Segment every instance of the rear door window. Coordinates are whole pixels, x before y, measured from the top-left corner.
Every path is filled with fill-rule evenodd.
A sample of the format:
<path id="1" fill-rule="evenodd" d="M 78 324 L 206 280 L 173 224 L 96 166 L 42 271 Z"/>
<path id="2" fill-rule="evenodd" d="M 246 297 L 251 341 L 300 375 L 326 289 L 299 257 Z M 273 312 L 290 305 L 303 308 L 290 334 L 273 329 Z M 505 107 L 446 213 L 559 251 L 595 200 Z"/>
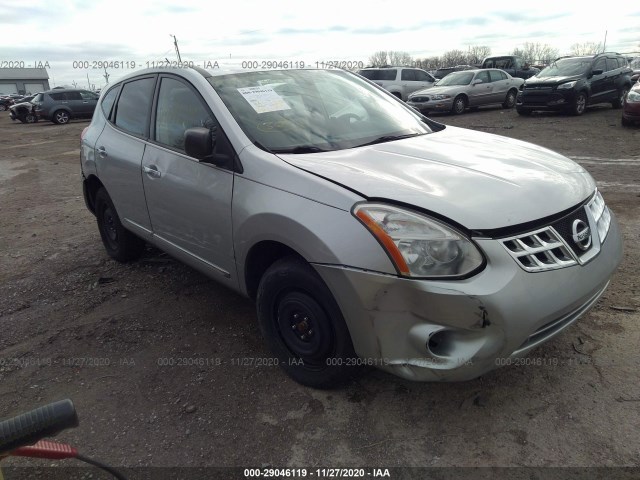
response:
<path id="1" fill-rule="evenodd" d="M 494 82 L 507 79 L 507 77 L 505 73 L 497 70 L 493 70 L 489 71 L 491 82 Z"/>
<path id="2" fill-rule="evenodd" d="M 64 92 L 58 92 L 56 93 L 50 93 L 49 95 L 53 100 L 58 101 L 63 101 L 67 100 L 66 95 Z"/>
<path id="3" fill-rule="evenodd" d="M 401 80 L 406 81 L 414 81 L 416 80 L 415 71 L 410 69 L 403 69 L 401 75 Z"/>
<path id="4" fill-rule="evenodd" d="M 155 77 L 148 77 L 126 83 L 122 88 L 122 92 L 118 100 L 115 113 L 115 124 L 124 130 L 135 135 L 143 136 L 147 134 L 149 112 L 155 84 Z"/>
<path id="5" fill-rule="evenodd" d="M 69 100 L 82 100 L 82 97 L 78 91 L 73 91 L 71 92 L 66 92 L 66 99 Z"/>

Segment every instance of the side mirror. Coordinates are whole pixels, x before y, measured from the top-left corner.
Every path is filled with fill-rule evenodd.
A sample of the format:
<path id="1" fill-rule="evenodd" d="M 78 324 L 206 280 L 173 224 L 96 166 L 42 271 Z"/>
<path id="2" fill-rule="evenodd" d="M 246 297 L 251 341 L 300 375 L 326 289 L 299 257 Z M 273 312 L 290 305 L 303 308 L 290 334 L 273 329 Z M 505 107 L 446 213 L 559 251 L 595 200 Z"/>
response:
<path id="1" fill-rule="evenodd" d="M 213 144 L 210 129 L 201 127 L 187 129 L 184 133 L 184 142 L 186 154 L 199 160 L 204 160 L 213 155 Z"/>
<path id="2" fill-rule="evenodd" d="M 230 168 L 233 164 L 233 157 L 224 153 L 216 153 L 214 147 L 214 143 L 210 129 L 202 127 L 195 127 L 186 130 L 184 134 L 185 146 L 185 150 L 186 154 L 199 160 L 204 163 L 209 163 L 221 167 Z"/>
<path id="3" fill-rule="evenodd" d="M 482 79 L 475 79 L 472 81 L 472 85 L 480 84 L 484 82 L 483 81 Z"/>
<path id="4" fill-rule="evenodd" d="M 592 75 L 599 75 L 603 74 L 603 69 L 597 69 L 592 71 Z"/>

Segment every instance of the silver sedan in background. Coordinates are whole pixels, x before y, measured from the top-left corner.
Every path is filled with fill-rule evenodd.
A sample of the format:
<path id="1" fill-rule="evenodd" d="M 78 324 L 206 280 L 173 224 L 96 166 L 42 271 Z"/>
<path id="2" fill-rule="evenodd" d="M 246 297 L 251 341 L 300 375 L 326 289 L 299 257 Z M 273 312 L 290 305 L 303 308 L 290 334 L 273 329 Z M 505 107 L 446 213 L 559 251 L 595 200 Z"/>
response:
<path id="1" fill-rule="evenodd" d="M 478 69 L 451 73 L 437 82 L 433 87 L 412 93 L 406 103 L 424 113 L 432 111 L 443 111 L 461 115 L 466 109 L 485 105 L 500 104 L 505 108 L 514 108 L 516 101 L 517 93 L 524 80 L 510 76 L 507 72 L 497 69 Z"/>

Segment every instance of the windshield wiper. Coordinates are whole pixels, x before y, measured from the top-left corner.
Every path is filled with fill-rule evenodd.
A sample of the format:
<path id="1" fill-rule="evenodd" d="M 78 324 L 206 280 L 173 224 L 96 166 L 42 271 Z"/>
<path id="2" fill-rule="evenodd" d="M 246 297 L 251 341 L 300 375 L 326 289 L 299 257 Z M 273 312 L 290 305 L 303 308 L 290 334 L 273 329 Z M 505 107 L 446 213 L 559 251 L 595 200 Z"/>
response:
<path id="1" fill-rule="evenodd" d="M 422 133 L 411 133 L 413 134 L 397 135 L 388 135 L 379 137 L 369 142 L 362 144 L 358 145 L 353 148 L 371 145 L 402 139 L 416 136 L 423 135 Z"/>
<path id="2" fill-rule="evenodd" d="M 289 154 L 297 154 L 312 153 L 325 152 L 330 151 L 311 145 L 302 145 L 298 146 L 288 149 L 282 149 L 272 150 L 272 153 Z"/>

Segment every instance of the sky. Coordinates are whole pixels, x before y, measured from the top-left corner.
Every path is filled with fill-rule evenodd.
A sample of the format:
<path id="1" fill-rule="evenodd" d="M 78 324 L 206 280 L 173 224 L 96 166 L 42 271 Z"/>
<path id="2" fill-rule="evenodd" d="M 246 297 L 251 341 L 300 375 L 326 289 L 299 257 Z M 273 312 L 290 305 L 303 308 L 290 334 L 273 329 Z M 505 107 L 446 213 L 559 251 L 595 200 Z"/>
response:
<path id="1" fill-rule="evenodd" d="M 36 0 L 0 1 L 0 68 L 12 62 L 28 67 L 47 62 L 51 85 L 103 86 L 105 82 L 100 62 L 114 62 L 108 70 L 111 82 L 123 75 L 161 61 L 177 59 L 171 34 L 177 38 L 182 59 L 204 67 L 241 68 L 244 62 L 282 61 L 304 62 L 306 66 L 319 66 L 328 61 L 361 62 L 365 65 L 372 54 L 380 50 L 407 51 L 415 58 L 439 55 L 454 48 L 464 50 L 473 45 L 488 45 L 493 54 L 507 54 L 525 42 L 546 43 L 566 54 L 574 43 L 603 42 L 607 32 L 607 50 L 640 55 L 640 3 L 629 0 L 618 0 L 609 4 L 599 2 L 597 8 L 585 0 L 487 1 L 470 0 L 442 1 L 332 0 L 312 1 L 290 0 L 241 0 L 222 2 L 171 1 L 71 0 L 42 1 Z"/>

